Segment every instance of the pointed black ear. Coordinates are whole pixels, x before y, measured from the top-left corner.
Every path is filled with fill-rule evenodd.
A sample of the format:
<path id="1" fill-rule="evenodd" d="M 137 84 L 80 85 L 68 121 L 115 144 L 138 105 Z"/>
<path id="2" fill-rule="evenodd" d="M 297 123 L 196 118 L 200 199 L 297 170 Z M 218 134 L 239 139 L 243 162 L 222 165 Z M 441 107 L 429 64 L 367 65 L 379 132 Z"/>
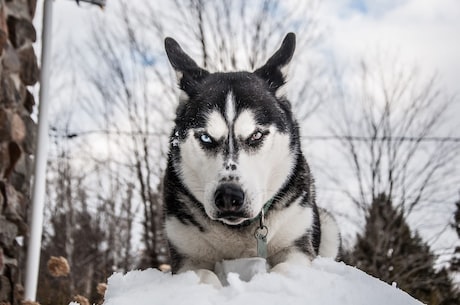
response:
<path id="1" fill-rule="evenodd" d="M 286 66 L 290 61 L 293 55 L 295 48 L 296 41 L 294 33 L 288 33 L 284 39 L 282 43 L 280 48 L 271 56 L 265 64 L 254 72 L 257 75 L 263 79 L 267 82 L 270 90 L 274 92 L 279 88 L 285 83 L 285 77 L 283 73 L 282 68 Z"/>
<path id="2" fill-rule="evenodd" d="M 180 46 L 173 38 L 167 37 L 165 40 L 165 49 L 169 60 L 177 75 L 178 81 L 180 88 L 184 91 L 190 96 L 194 95 L 196 91 L 197 85 L 201 80 L 209 74 L 209 72 L 199 67 L 192 58 L 187 55 Z"/>

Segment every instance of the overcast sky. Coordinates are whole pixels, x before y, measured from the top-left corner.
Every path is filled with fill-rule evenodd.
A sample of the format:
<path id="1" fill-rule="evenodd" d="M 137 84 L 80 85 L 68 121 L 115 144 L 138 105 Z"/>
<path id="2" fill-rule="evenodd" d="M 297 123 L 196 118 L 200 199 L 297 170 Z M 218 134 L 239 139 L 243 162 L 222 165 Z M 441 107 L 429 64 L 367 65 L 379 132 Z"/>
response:
<path id="1" fill-rule="evenodd" d="M 397 53 L 400 60 L 409 65 L 416 65 L 420 68 L 420 72 L 428 75 L 436 72 L 445 88 L 452 93 L 458 92 L 458 83 L 460 79 L 460 1 L 456 0 L 322 0 L 320 6 L 318 19 L 324 34 L 322 41 L 317 46 L 317 52 L 327 60 L 341 68 L 351 64 L 355 64 L 357 59 L 373 56 L 377 50 Z M 54 52 L 59 52 L 59 48 L 65 47 L 66 42 L 71 41 L 82 47 L 80 51 L 84 52 L 84 45 L 78 43 L 88 36 L 91 19 L 111 11 L 111 5 L 118 0 L 107 0 L 107 9 L 103 11 L 96 7 L 82 4 L 79 8 L 74 1 L 64 0 L 55 0 L 54 5 L 54 19 L 53 36 L 55 48 Z M 39 32 L 41 28 L 41 21 L 42 1 L 39 1 L 35 23 Z M 457 99 L 452 117 L 460 117 L 460 104 Z M 456 135 L 460 136 L 460 128 L 457 128 Z M 460 127 L 460 122 L 453 122 L 456 126 Z"/>
<path id="2" fill-rule="evenodd" d="M 323 2 L 321 19 L 330 27 L 329 35 L 325 38 L 326 47 L 340 60 L 347 61 L 355 57 L 364 55 L 376 47 L 398 51 L 406 61 L 418 64 L 426 73 L 437 72 L 450 90 L 457 90 L 460 77 L 460 2 L 456 0 L 327 0 Z"/>
<path id="3" fill-rule="evenodd" d="M 460 77 L 460 2 L 455 0 L 321 0 L 319 20 L 325 31 L 322 47 L 324 52 L 329 52 L 337 61 L 346 63 L 356 58 L 361 57 L 378 48 L 382 48 L 401 53 L 405 61 L 418 64 L 427 73 L 438 72 L 448 88 L 453 91 L 458 89 L 458 84 Z M 85 36 L 89 19 L 100 13 L 100 9 L 83 4 L 78 8 L 74 1 L 64 0 L 55 0 L 54 5 L 54 31 L 57 35 L 57 39 L 69 38 L 80 39 Z M 40 28 L 42 0 L 38 3 L 39 11 L 35 20 L 36 25 Z M 109 11 L 111 4 L 118 0 L 107 0 L 107 11 Z"/>

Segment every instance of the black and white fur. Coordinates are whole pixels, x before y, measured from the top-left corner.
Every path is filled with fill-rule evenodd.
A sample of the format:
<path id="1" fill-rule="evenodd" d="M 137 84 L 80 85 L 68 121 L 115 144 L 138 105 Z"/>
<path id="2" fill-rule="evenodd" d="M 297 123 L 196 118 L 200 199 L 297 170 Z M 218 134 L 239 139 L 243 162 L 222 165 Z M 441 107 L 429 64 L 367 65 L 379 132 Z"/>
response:
<path id="1" fill-rule="evenodd" d="M 211 73 L 199 67 L 172 38 L 166 38 L 165 46 L 168 57 L 177 75 L 182 94 L 177 110 L 174 129 L 171 136 L 170 149 L 164 183 L 165 221 L 165 231 L 169 243 L 173 273 L 195 270 L 204 282 L 214 283 L 217 279 L 212 272 L 217 261 L 257 256 L 254 233 L 260 222 L 256 221 L 266 203 L 271 202 L 265 216 L 265 224 L 268 228 L 268 255 L 267 260 L 273 271 L 285 272 L 291 265 L 308 266 L 312 259 L 318 255 L 335 258 L 338 254 L 340 243 L 339 231 L 334 220 L 316 206 L 313 179 L 301 149 L 298 125 L 293 115 L 289 101 L 277 93 L 285 81 L 282 71 L 291 60 L 295 47 L 295 34 L 289 33 L 276 53 L 261 67 L 253 72 Z"/>

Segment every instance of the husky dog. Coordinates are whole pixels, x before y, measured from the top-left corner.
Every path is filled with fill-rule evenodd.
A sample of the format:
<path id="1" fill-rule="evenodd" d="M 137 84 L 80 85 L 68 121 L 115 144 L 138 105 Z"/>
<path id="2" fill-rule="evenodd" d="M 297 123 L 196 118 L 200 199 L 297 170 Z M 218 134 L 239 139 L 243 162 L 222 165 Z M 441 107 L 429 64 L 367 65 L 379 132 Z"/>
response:
<path id="1" fill-rule="evenodd" d="M 174 129 L 170 139 L 170 149 L 164 182 L 165 230 L 169 244 L 173 274 L 194 269 L 203 281 L 212 283 L 217 280 L 213 272 L 215 263 L 224 260 L 265 256 L 272 271 L 287 272 L 293 266 L 308 266 L 312 259 L 318 255 L 335 258 L 338 254 L 340 243 L 339 231 L 334 220 L 316 205 L 313 179 L 301 149 L 299 129 L 288 100 L 278 92 L 285 82 L 283 70 L 292 58 L 295 47 L 295 34 L 288 33 L 281 46 L 263 66 L 253 72 L 211 73 L 197 65 L 172 38 L 165 38 L 165 49 L 170 62 L 176 72 L 182 93 L 177 110 Z"/>

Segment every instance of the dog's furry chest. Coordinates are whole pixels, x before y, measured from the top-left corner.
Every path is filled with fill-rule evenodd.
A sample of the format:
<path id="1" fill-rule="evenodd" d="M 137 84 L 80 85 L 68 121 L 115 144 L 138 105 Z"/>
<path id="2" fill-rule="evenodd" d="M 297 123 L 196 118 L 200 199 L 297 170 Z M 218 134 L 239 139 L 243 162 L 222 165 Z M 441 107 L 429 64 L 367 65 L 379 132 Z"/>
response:
<path id="1" fill-rule="evenodd" d="M 231 259 L 251 257 L 257 256 L 257 242 L 254 236 L 255 231 L 258 225 L 257 221 L 246 228 L 232 229 L 218 222 L 207 222 L 203 232 L 196 226 L 183 224 L 176 218 L 170 218 L 166 220 L 166 230 L 169 240 L 180 253 L 188 258 L 195 260 L 199 260 L 205 265 L 202 267 L 213 267 L 214 263 L 226 259 Z M 268 229 L 267 241 L 268 243 L 268 259 L 271 264 L 276 264 L 279 259 L 278 253 L 287 249 L 295 248 L 296 241 L 309 232 L 313 223 L 312 209 L 295 203 L 288 208 L 280 210 L 272 211 L 267 216 L 265 223 Z"/>
<path id="2" fill-rule="evenodd" d="M 199 260 L 206 261 L 211 263 L 227 259 L 231 259 L 256 256 L 256 241 L 251 230 L 253 226 L 239 230 L 232 230 L 219 223 L 205 228 L 203 233 L 197 226 L 186 225 L 182 223 L 176 218 L 172 218 L 166 221 L 166 232 L 170 241 L 182 255 Z"/>

